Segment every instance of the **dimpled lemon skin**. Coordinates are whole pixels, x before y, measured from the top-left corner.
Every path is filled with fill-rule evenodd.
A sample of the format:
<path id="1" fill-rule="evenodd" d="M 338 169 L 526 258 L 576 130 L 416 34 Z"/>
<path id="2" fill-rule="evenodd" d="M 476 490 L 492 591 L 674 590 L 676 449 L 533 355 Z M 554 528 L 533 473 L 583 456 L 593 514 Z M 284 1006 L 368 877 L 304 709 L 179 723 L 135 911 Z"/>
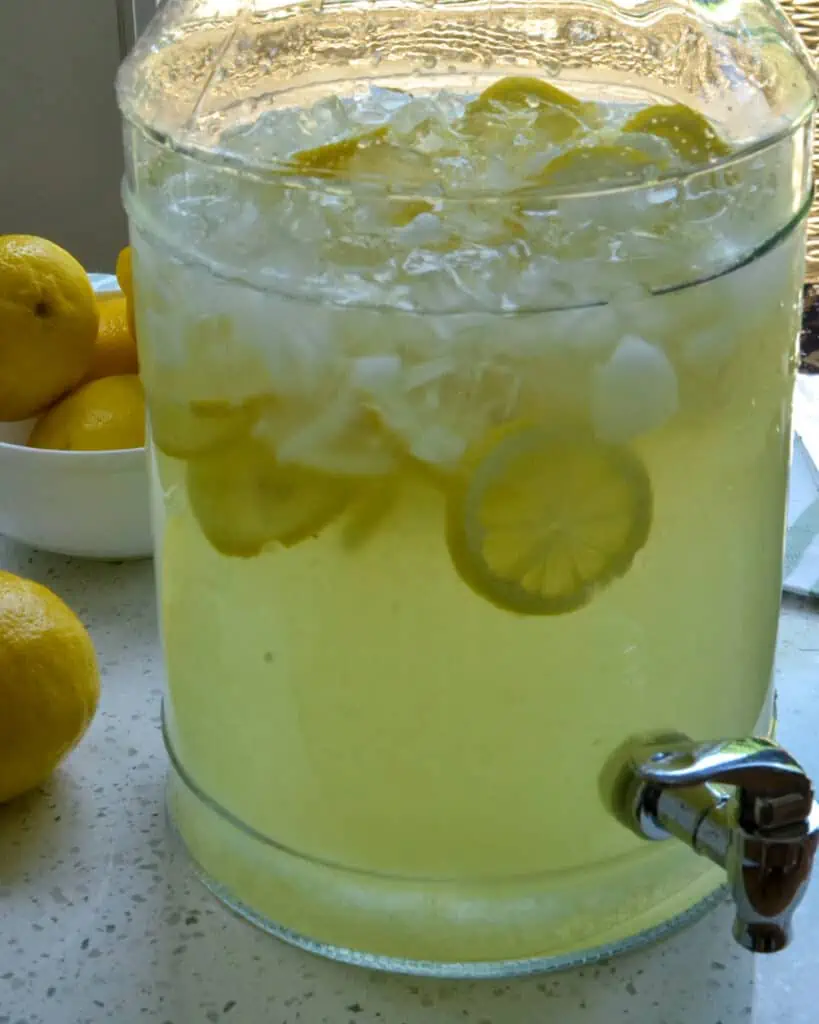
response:
<path id="1" fill-rule="evenodd" d="M 145 404 L 142 386 L 137 375 L 122 375 L 103 378 L 87 383 L 52 408 L 38 420 L 29 439 L 29 447 L 70 451 L 97 451 L 142 448 L 145 443 Z"/>
<path id="2" fill-rule="evenodd" d="M 83 736 L 95 713 L 100 693 L 99 674 L 93 645 L 83 625 L 63 601 L 43 586 L 0 570 L 0 757 L 0 802 L 6 802 L 42 784 Z"/>
<path id="3" fill-rule="evenodd" d="M 36 415 L 80 382 L 86 374 L 91 361 L 98 328 L 98 308 L 91 284 L 82 266 L 68 253 L 52 242 L 32 236 L 0 235 L 0 421 L 16 421 Z"/>

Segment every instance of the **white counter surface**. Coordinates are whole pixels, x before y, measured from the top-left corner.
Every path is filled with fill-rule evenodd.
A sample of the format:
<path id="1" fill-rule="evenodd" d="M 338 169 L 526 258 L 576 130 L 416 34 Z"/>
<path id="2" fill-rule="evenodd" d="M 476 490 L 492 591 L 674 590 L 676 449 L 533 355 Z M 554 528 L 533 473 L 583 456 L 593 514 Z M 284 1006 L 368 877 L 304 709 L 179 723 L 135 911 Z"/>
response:
<path id="1" fill-rule="evenodd" d="M 819 877 L 797 916 L 797 940 L 789 950 L 768 958 L 754 958 L 737 949 L 730 937 L 731 908 L 722 906 L 692 928 L 644 952 L 583 970 L 507 982 L 456 983 L 389 977 L 324 962 L 274 941 L 225 911 L 189 876 L 183 857 L 168 844 L 163 811 L 164 758 L 158 726 L 161 677 L 153 598 L 152 568 L 149 562 L 116 565 L 72 561 L 0 543 L 0 566 L 46 583 L 63 596 L 90 626 L 100 658 L 104 691 L 100 711 L 87 738 L 44 792 L 0 808 L 0 1024 L 362 1024 L 708 1024 L 815 1024 L 819 1017 Z M 782 740 L 819 781 L 819 614 L 790 602 L 783 613 L 778 670 Z"/>

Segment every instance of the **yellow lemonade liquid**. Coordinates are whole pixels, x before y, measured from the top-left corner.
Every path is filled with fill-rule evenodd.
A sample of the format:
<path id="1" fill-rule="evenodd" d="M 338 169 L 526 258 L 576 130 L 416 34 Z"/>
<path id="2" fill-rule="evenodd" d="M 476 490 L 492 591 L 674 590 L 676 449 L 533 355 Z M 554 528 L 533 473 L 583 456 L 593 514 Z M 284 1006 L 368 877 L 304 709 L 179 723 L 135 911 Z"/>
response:
<path id="1" fill-rule="evenodd" d="M 131 199 L 139 334 L 155 441 L 157 567 L 168 689 L 166 732 L 174 769 L 169 800 L 174 824 L 211 886 L 255 920 L 320 947 L 401 960 L 447 963 L 558 957 L 621 941 L 683 912 L 714 890 L 720 875 L 677 843 L 643 844 L 612 818 L 599 784 L 605 760 L 632 734 L 675 731 L 700 739 L 768 731 L 779 591 L 789 423 L 803 238 L 784 153 L 774 149 L 755 163 L 703 181 L 652 230 L 654 247 L 617 257 L 669 195 L 628 209 L 616 195 L 575 206 L 549 243 L 570 271 L 556 292 L 537 242 L 548 207 L 515 203 L 494 211 L 403 197 L 387 207 L 360 195 L 347 202 L 321 192 L 273 199 L 242 184 L 205 202 L 208 171 L 169 167 L 156 210 Z M 684 119 L 688 150 L 651 114 L 569 101 L 513 82 L 480 101 L 430 93 L 424 119 L 407 106 L 424 100 L 387 91 L 351 100 L 343 113 L 367 126 L 288 144 L 303 173 L 352 177 L 402 156 L 422 175 L 431 119 L 439 145 L 490 146 L 473 165 L 490 176 L 510 118 L 551 139 L 551 159 L 532 168 L 525 145 L 501 169 L 546 184 L 659 174 L 726 155 L 730 146 L 705 124 Z M 233 220 L 251 263 L 281 259 L 282 271 L 266 283 L 197 252 L 208 215 L 213 232 Z M 600 266 L 612 271 L 608 301 L 588 301 L 582 278 L 591 256 L 593 286 Z M 278 144 L 296 122 L 285 112 L 256 130 Z M 772 193 L 752 208 L 743 189 L 756 173 Z M 279 225 L 293 216 L 292 248 L 276 250 Z M 609 260 L 600 260 L 594 222 L 610 235 Z M 368 286 L 349 298 L 351 266 Z M 356 231 L 377 241 L 357 250 Z"/>

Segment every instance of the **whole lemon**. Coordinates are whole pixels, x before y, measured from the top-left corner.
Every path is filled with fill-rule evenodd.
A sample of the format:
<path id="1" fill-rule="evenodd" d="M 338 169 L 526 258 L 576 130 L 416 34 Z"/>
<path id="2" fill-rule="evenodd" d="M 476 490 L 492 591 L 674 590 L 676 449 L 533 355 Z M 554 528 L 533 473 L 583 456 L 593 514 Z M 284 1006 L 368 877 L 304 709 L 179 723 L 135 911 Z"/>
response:
<path id="1" fill-rule="evenodd" d="M 31 447 L 72 451 L 118 450 L 143 447 L 145 440 L 145 403 L 143 389 L 138 376 L 130 374 L 102 378 L 87 383 L 59 402 L 44 414 L 35 425 L 28 442 Z"/>
<path id="2" fill-rule="evenodd" d="M 0 802 L 7 801 L 42 784 L 84 734 L 94 715 L 99 699 L 99 675 L 94 648 L 86 629 L 69 607 L 46 587 L 0 570 Z"/>
<path id="3" fill-rule="evenodd" d="M 116 276 L 121 289 L 126 300 L 127 313 L 129 329 L 133 338 L 136 338 L 136 331 L 134 311 L 133 276 L 133 263 L 131 246 L 126 246 L 118 255 L 116 266 Z"/>
<path id="4" fill-rule="evenodd" d="M 0 421 L 15 421 L 36 415 L 83 379 L 91 362 L 98 326 L 98 308 L 91 284 L 82 266 L 68 253 L 53 243 L 33 236 L 0 235 Z"/>
<path id="5" fill-rule="evenodd" d="M 124 295 L 112 295 L 99 297 L 99 327 L 90 367 L 86 375 L 86 380 L 98 379 L 103 377 L 137 373 L 139 369 L 136 344 L 129 325 L 127 301 Z"/>

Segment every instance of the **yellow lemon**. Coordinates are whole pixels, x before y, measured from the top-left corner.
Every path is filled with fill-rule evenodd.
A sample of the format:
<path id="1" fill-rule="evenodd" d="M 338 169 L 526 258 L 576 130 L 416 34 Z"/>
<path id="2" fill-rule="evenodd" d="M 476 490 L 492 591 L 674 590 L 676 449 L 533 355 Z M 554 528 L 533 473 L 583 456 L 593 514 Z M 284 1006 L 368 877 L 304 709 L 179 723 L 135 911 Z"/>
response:
<path id="1" fill-rule="evenodd" d="M 709 121 L 701 114 L 682 104 L 667 105 L 652 105 L 637 112 L 624 125 L 623 132 L 647 134 L 666 140 L 679 156 L 690 163 L 705 163 L 709 160 L 728 155 L 731 151 L 730 147 L 717 133 Z"/>
<path id="2" fill-rule="evenodd" d="M 92 380 L 104 377 L 138 373 L 139 368 L 136 344 L 129 325 L 129 315 L 125 296 L 112 295 L 99 297 L 99 327 L 91 363 L 85 379 Z"/>
<path id="3" fill-rule="evenodd" d="M 269 446 L 257 438 L 247 437 L 235 443 L 190 460 L 187 467 L 187 485 L 189 502 L 204 534 L 216 550 L 223 554 L 240 557 L 252 557 L 270 543 L 292 546 L 319 533 L 342 512 L 352 495 L 351 480 L 292 464 L 281 464 Z"/>
<path id="4" fill-rule="evenodd" d="M 0 235 L 0 420 L 9 421 L 24 419 L 36 415 L 83 379 L 91 362 L 98 325 L 98 308 L 90 282 L 81 265 L 69 254 L 53 243 L 33 236 Z"/>
<path id="5" fill-rule="evenodd" d="M 469 461 L 464 474 L 451 484 L 447 516 L 448 545 L 456 570 L 478 594 L 505 610 L 532 615 L 552 615 L 572 611 L 585 605 L 601 587 L 626 573 L 648 537 L 652 518 L 652 488 L 643 463 L 626 448 L 604 444 L 583 436 L 557 433 L 545 427 L 513 424 L 495 433 Z"/>
<path id="6" fill-rule="evenodd" d="M 125 297 L 129 330 L 132 337 L 136 340 L 136 330 L 134 312 L 134 301 L 132 259 L 132 252 L 130 247 L 126 247 L 119 254 L 116 265 L 116 277 Z"/>
<path id="7" fill-rule="evenodd" d="M 145 406 L 142 386 L 136 374 L 107 377 L 89 382 L 55 405 L 37 421 L 29 439 L 30 447 L 73 451 L 112 450 L 139 448 L 145 444 Z"/>
<path id="8" fill-rule="evenodd" d="M 84 626 L 63 601 L 43 586 L 0 570 L 0 752 L 0 802 L 7 801 L 42 784 L 84 734 L 93 717 L 99 698 L 99 677 L 94 648 Z"/>

